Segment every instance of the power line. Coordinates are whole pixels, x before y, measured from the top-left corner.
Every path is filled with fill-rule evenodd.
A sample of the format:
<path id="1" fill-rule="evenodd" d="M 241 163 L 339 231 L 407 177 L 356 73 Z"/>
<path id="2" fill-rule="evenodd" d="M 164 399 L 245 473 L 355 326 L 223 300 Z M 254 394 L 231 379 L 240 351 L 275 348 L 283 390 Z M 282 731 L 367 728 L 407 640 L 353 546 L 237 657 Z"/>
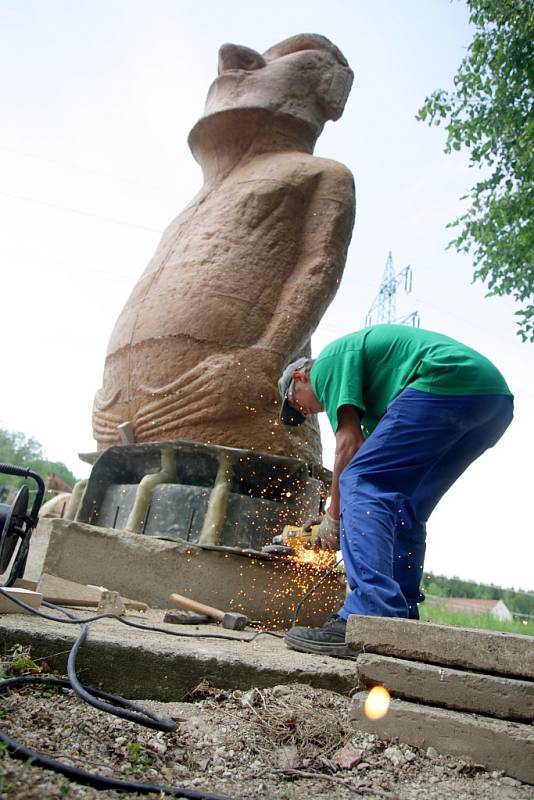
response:
<path id="1" fill-rule="evenodd" d="M 93 268 L 60 259 L 44 257 L 40 255 L 25 252 L 20 250 L 0 247 L 0 251 L 11 255 L 15 255 L 30 260 L 45 264 L 49 264 L 54 268 L 61 271 L 73 270 L 71 269 L 79 270 L 93 274 L 101 275 L 122 281 L 130 281 L 131 277 Z"/>
<path id="2" fill-rule="evenodd" d="M 112 218 L 102 215 L 52 203 L 34 198 L 7 192 L 0 191 L 0 195 L 21 201 L 41 205 L 65 212 L 105 221 L 110 223 L 138 229 L 154 233 L 162 234 L 161 230 L 151 228 L 140 224 Z"/>
<path id="3" fill-rule="evenodd" d="M 0 145 L 0 150 L 12 153 L 20 157 L 25 158 L 39 160 L 48 163 L 98 176 L 147 189 L 168 193 L 176 191 L 174 187 L 166 187 L 145 183 L 109 173 L 80 165 L 74 164 L 39 154 L 24 152 L 12 147 L 4 145 Z"/>

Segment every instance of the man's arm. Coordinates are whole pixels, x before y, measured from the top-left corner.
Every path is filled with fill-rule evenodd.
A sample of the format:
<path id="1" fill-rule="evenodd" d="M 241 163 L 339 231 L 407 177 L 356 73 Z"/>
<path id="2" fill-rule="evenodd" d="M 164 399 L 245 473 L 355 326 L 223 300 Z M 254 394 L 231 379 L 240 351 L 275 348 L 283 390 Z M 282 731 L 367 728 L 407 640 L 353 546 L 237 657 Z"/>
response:
<path id="1" fill-rule="evenodd" d="M 328 512 L 333 519 L 339 519 L 340 510 L 339 477 L 344 468 L 352 458 L 364 441 L 360 423 L 360 411 L 353 405 L 343 405 L 338 412 L 338 428 L 336 434 L 336 447 L 331 492 L 331 500 Z"/>

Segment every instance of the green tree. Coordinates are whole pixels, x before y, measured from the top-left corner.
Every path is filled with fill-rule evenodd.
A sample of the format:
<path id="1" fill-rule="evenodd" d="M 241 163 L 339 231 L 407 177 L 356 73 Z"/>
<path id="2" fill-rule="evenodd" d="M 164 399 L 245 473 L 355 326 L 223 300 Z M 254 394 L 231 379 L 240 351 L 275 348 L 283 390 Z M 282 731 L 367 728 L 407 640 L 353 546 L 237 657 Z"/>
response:
<path id="1" fill-rule="evenodd" d="M 443 597 L 459 597 L 489 599 L 502 599 L 511 611 L 521 614 L 534 615 L 534 591 L 517 591 L 513 589 L 506 589 L 490 584 L 480 584 L 473 581 L 463 580 L 455 576 L 451 578 L 441 575 L 436 575 L 430 572 L 425 572 L 423 578 L 423 591 L 428 594 Z"/>
<path id="2" fill-rule="evenodd" d="M 54 462 L 47 459 L 40 443 L 33 438 L 27 438 L 22 432 L 14 432 L 0 429 L 0 462 L 10 464 L 24 468 L 30 468 L 38 473 L 45 479 L 49 474 L 53 473 L 72 487 L 76 481 L 75 475 L 61 462 Z M 17 487 L 23 483 L 25 479 L 0 473 L 0 484 L 8 484 Z"/>
<path id="3" fill-rule="evenodd" d="M 487 282 L 488 295 L 510 295 L 521 305 L 517 312 L 519 333 L 523 340 L 534 341 L 534 0 L 467 0 L 474 36 L 454 78 L 454 89 L 448 92 L 440 88 L 427 98 L 416 118 L 435 125 L 443 124 L 447 133 L 445 153 L 466 146 L 470 151 L 471 166 L 483 167 L 480 179 L 463 199 L 471 199 L 468 211 L 448 225 L 457 228 L 457 236 L 449 243 L 459 252 L 471 252 L 475 266 L 474 279 Z"/>

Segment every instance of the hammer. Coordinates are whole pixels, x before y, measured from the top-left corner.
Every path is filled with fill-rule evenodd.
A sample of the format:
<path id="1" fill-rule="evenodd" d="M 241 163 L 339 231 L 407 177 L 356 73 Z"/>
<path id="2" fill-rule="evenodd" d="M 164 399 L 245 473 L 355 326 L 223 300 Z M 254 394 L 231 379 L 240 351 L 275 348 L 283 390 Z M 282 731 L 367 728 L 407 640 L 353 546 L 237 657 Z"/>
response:
<path id="1" fill-rule="evenodd" d="M 221 623 L 224 628 L 234 630 L 243 630 L 246 626 L 248 622 L 248 618 L 243 614 L 236 612 L 225 612 L 220 610 L 195 601 L 191 599 L 175 593 L 170 595 L 171 602 L 176 606 L 201 614 L 205 615 Z"/>

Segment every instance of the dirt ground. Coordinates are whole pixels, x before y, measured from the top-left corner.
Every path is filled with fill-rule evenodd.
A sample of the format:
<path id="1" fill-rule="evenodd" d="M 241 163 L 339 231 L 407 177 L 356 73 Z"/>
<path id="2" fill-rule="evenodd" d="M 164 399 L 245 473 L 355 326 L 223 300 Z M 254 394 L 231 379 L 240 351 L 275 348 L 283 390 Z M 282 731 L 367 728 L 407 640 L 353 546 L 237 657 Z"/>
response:
<path id="1" fill-rule="evenodd" d="M 298 685 L 281 685 L 269 689 L 226 692 L 201 682 L 187 702 L 166 704 L 147 701 L 144 705 L 177 721 L 176 732 L 160 733 L 99 711 L 78 700 L 70 691 L 48 687 L 26 687 L 6 693 L 0 699 L 0 712 L 3 730 L 20 742 L 80 768 L 121 780 L 177 786 L 230 798 L 280 800 L 348 800 L 353 798 L 423 800 L 533 800 L 534 788 L 496 772 L 488 773 L 482 767 L 439 755 L 434 749 L 420 750 L 353 730 L 349 722 L 350 699 L 329 691 Z M 3 749 L 0 754 L 0 797 L 12 800 L 51 800 L 57 798 L 104 800 L 161 795 L 142 795 L 132 792 L 101 791 L 72 782 L 60 775 L 11 758 Z"/>

